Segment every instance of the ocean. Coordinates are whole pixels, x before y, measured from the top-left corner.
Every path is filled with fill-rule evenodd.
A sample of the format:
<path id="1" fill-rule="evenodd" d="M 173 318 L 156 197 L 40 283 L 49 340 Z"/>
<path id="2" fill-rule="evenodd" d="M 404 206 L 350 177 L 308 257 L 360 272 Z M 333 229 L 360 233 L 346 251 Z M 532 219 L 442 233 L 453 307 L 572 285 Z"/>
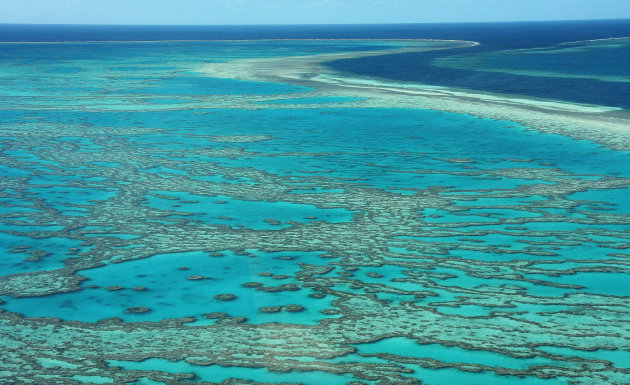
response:
<path id="1" fill-rule="evenodd" d="M 516 384 L 629 384 L 630 210 L 630 20 L 557 22 L 312 26 L 118 26 L 0 25 L 0 344 L 3 348 L 0 380 L 9 383 L 144 384 L 203 383 L 246 384 Z"/>

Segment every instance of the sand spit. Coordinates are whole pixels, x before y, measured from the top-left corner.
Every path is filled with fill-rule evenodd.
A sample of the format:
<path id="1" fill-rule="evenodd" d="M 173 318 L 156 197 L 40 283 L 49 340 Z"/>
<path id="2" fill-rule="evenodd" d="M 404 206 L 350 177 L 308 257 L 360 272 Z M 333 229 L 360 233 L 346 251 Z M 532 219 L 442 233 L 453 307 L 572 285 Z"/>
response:
<path id="1" fill-rule="evenodd" d="M 269 58 L 243 59 L 222 63 L 208 63 L 198 70 L 213 77 L 245 80 L 287 83 L 314 88 L 320 95 L 357 97 L 366 99 L 358 102 L 344 103 L 347 107 L 369 108 L 374 107 L 420 108 L 468 114 L 491 119 L 513 121 L 543 132 L 565 135 L 578 139 L 590 140 L 615 150 L 630 150 L 630 113 L 617 108 L 564 102 L 511 95 L 494 94 L 470 90 L 406 83 L 365 77 L 339 72 L 322 65 L 333 60 L 449 48 L 446 44 L 442 47 L 432 44 L 420 44 L 386 50 Z M 461 42 L 462 46 L 471 46 L 477 44 L 472 42 Z M 256 108 L 270 108 L 261 105 Z"/>

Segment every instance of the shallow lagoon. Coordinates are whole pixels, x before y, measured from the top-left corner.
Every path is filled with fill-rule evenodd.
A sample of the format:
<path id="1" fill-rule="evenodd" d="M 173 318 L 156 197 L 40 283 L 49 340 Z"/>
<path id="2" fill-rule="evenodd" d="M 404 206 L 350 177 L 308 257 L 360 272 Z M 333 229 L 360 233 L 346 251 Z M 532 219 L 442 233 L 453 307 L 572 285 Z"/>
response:
<path id="1" fill-rule="evenodd" d="M 252 250 L 245 255 L 237 255 L 229 251 L 219 251 L 211 253 L 198 252 L 155 255 L 149 258 L 124 263 L 108 264 L 103 267 L 77 272 L 87 278 L 82 291 L 46 297 L 25 298 L 19 301 L 10 301 L 7 309 L 27 315 L 47 316 L 86 322 L 94 322 L 104 318 L 118 317 L 128 322 L 141 321 L 160 321 L 164 319 L 192 316 L 200 320 L 194 324 L 212 324 L 216 319 L 206 319 L 203 314 L 222 313 L 234 317 L 245 317 L 249 323 L 275 322 L 315 324 L 325 316 L 317 312 L 330 305 L 330 300 L 309 298 L 310 289 L 299 287 L 294 289 L 273 292 L 260 289 L 296 283 L 293 278 L 299 269 L 299 263 L 317 264 L 327 261 L 317 257 L 319 253 L 264 253 Z M 284 311 L 265 313 L 259 309 L 271 306 L 284 306 L 298 303 L 303 304 L 305 309 L 296 313 Z M 231 294 L 236 298 L 229 300 L 214 299 L 214 295 Z M 128 308 L 148 308 L 145 312 L 135 313 Z M 258 282 L 258 286 L 246 287 L 242 285 L 252 281 Z"/>
<path id="2" fill-rule="evenodd" d="M 314 206 L 304 205 L 288 202 L 266 202 L 241 200 L 221 195 L 209 197 L 191 194 L 184 192 L 149 191 L 150 195 L 144 196 L 147 200 L 147 205 L 160 210 L 176 212 L 164 218 L 175 217 L 188 218 L 192 220 L 225 225 L 230 227 L 247 228 L 255 230 L 273 230 L 289 227 L 291 222 L 311 222 L 315 220 L 322 220 L 335 223 L 342 222 L 350 222 L 352 218 L 352 213 L 342 209 L 321 209 Z M 194 214 L 184 216 L 180 214 Z"/>

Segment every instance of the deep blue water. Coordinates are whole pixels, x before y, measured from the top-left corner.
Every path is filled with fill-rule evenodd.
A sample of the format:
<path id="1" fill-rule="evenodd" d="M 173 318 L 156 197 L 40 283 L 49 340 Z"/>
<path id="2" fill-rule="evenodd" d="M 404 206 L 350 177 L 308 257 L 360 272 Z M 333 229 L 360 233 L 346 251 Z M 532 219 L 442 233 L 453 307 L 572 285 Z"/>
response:
<path id="1" fill-rule="evenodd" d="M 625 108 L 630 108 L 630 88 L 626 82 L 614 82 L 595 79 L 527 76 L 472 68 L 461 69 L 437 67 L 434 63 L 436 59 L 458 55 L 484 54 L 496 51 L 548 47 L 561 43 L 630 36 L 630 19 L 613 20 L 532 22 L 429 24 L 326 25 L 254 26 L 124 26 L 20 25 L 0 24 L 0 41 L 145 41 L 168 40 L 230 40 L 253 39 L 393 39 L 409 38 L 469 40 L 480 42 L 479 46 L 471 48 L 380 56 L 336 61 L 328 64 L 331 68 L 360 75 L 435 85 L 466 88 L 487 91 Z M 595 56 L 589 67 L 596 71 L 600 68 L 630 68 L 630 49 L 625 48 L 620 54 Z M 548 63 L 538 61 L 533 58 L 525 58 L 525 62 L 533 68 L 547 67 Z M 577 66 L 583 60 L 578 55 L 574 62 Z"/>
<path id="2" fill-rule="evenodd" d="M 397 24 L 347 25 L 307 25 L 231 26 L 129 26 L 85 25 L 32 25 L 0 24 L 0 41 L 146 41 L 169 40 L 226 40 L 259 39 L 399 39 L 405 38 L 471 40 L 481 42 L 485 48 L 501 49 L 525 48 L 556 44 L 562 42 L 628 36 L 630 32 L 630 19 L 617 20 L 535 22 L 473 23 Z"/>
<path id="3" fill-rule="evenodd" d="M 498 51 L 550 47 L 560 44 L 587 40 L 617 38 L 630 36 L 630 20 L 610 20 L 606 21 L 525 22 L 521 23 L 470 23 L 453 25 L 418 26 L 419 37 L 428 38 L 472 40 L 481 43 L 476 47 L 452 50 L 401 54 L 341 60 L 327 64 L 334 69 L 361 75 L 443 86 L 458 87 L 486 91 L 530 96 L 582 103 L 603 105 L 630 109 L 630 88 L 627 82 L 614 82 L 595 79 L 529 76 L 468 68 L 464 69 L 444 68 L 435 65 L 436 59 L 461 55 L 480 55 L 481 61 L 485 59 L 483 55 Z M 564 71 L 572 72 L 572 68 L 588 61 L 590 71 L 597 73 L 603 68 L 614 71 L 619 69 L 627 71 L 630 66 L 630 50 L 627 46 L 615 55 L 605 54 L 589 55 L 588 59 L 579 55 L 562 67 Z M 551 68 L 551 64 L 538 57 L 524 56 L 519 57 L 520 64 L 532 68 Z"/>

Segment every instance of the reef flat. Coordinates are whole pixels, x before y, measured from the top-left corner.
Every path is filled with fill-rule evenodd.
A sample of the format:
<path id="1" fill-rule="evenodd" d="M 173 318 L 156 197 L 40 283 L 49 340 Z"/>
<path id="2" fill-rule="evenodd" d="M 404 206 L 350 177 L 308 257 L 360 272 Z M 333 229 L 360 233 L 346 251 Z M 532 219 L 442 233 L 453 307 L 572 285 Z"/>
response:
<path id="1" fill-rule="evenodd" d="M 1 381 L 17 383 L 108 384 L 433 384 L 627 384 L 630 377 L 629 306 L 630 166 L 626 110 L 359 78 L 325 69 L 324 61 L 367 55 L 472 46 L 470 42 L 393 40 L 291 41 L 14 44 L 0 56 L 0 141 L 0 229 L 1 249 L 0 305 Z"/>

